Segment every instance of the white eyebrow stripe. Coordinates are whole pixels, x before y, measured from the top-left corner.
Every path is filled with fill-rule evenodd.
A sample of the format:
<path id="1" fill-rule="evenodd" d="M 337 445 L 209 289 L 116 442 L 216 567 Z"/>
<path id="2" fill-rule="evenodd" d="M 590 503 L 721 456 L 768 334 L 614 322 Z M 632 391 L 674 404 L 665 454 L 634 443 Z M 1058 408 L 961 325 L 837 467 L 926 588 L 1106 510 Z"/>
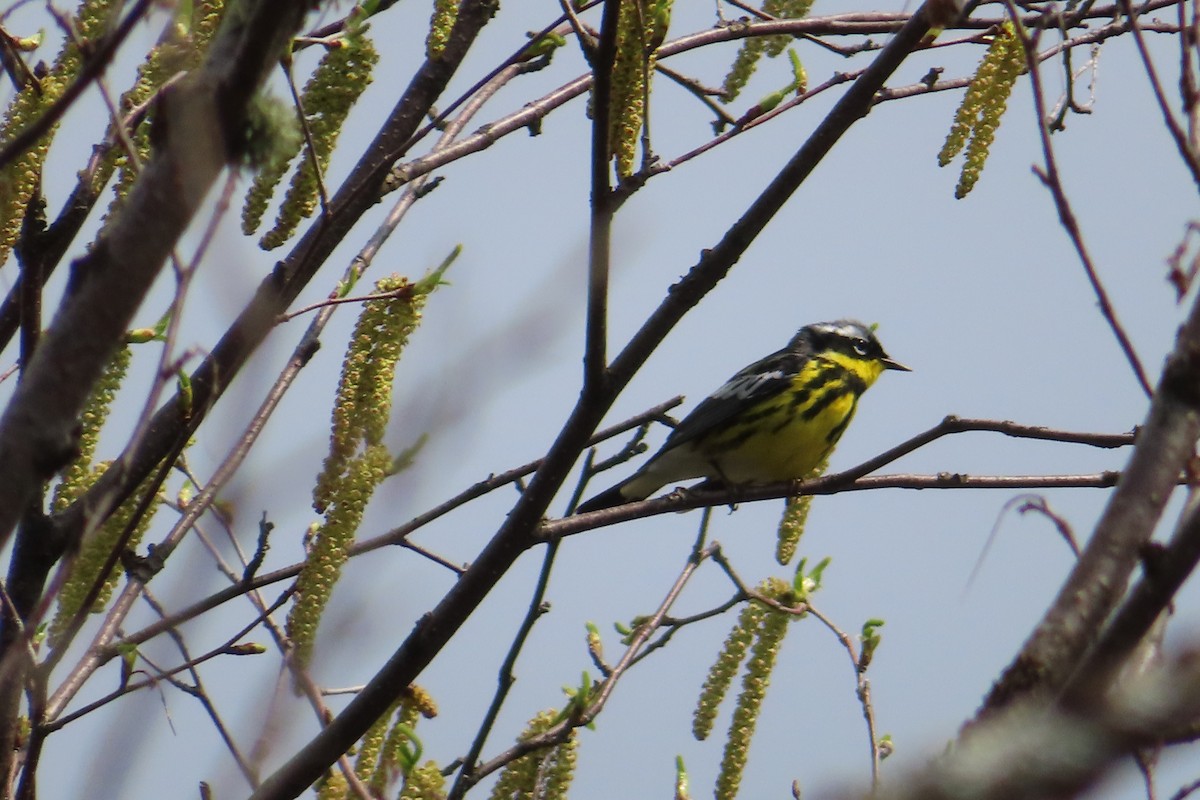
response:
<path id="1" fill-rule="evenodd" d="M 856 325 L 836 325 L 832 323 L 820 323 L 811 327 L 822 332 L 828 333 L 847 338 L 861 338 L 864 332 Z"/>

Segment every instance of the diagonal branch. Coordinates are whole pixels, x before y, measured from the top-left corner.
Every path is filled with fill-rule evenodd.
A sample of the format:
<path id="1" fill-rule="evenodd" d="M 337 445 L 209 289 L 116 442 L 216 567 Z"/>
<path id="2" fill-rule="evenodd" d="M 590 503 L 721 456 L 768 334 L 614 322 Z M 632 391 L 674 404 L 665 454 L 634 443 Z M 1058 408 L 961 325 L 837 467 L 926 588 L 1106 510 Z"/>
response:
<path id="1" fill-rule="evenodd" d="M 1121 671 L 1164 611 L 1169 610 L 1176 594 L 1191 574 L 1200 558 L 1200 496 L 1193 490 L 1172 539 L 1159 551 L 1146 551 L 1144 574 L 1121 607 L 1113 616 L 1096 645 L 1068 682 L 1060 700 L 1061 705 L 1072 711 L 1082 710 L 1113 685 Z"/>

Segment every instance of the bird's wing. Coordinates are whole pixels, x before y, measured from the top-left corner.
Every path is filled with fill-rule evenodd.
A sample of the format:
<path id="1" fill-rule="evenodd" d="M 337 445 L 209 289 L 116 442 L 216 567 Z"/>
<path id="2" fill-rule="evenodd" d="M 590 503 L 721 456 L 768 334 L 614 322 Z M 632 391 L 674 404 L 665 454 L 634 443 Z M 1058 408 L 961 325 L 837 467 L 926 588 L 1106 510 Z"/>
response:
<path id="1" fill-rule="evenodd" d="M 657 456 L 721 427 L 743 411 L 786 390 L 808 357 L 786 347 L 742 369 L 704 400 L 676 426 L 663 445 Z"/>

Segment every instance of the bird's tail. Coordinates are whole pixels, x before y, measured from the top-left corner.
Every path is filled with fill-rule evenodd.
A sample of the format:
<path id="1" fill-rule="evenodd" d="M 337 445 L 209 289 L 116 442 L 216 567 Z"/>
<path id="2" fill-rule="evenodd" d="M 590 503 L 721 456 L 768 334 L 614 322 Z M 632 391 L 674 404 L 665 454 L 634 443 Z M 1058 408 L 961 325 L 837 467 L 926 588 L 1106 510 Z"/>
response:
<path id="1" fill-rule="evenodd" d="M 602 510 L 620 505 L 629 502 L 632 498 L 626 496 L 621 492 L 630 481 L 619 483 L 584 502 L 576 508 L 576 514 L 587 513 Z"/>
<path id="2" fill-rule="evenodd" d="M 646 499 L 663 486 L 665 482 L 653 468 L 652 463 L 620 483 L 593 497 L 577 507 L 576 513 L 585 513 L 602 510 L 626 503 Z"/>

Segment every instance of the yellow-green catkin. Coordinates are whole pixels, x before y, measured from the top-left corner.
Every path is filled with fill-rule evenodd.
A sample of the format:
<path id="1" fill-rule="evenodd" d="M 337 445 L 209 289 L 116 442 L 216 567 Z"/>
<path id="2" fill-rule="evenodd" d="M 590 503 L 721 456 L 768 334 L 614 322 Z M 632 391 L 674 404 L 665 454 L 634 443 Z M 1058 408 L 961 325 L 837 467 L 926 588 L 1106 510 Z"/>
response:
<path id="1" fill-rule="evenodd" d="M 334 769 L 323 778 L 317 787 L 317 800 L 347 800 L 351 797 L 349 785 L 345 777 L 339 769 Z"/>
<path id="2" fill-rule="evenodd" d="M 57 124 L 37 142 L 0 170 L 0 264 L 4 263 L 16 242 L 26 207 L 37 191 L 40 184 L 43 165 Z M 16 94 L 0 124 L 0 145 L 6 144 L 40 118 L 44 112 L 56 102 L 79 73 L 83 60 L 79 47 L 69 36 L 49 70 L 37 80 L 37 85 L 26 85 Z M 70 24 L 81 42 L 94 43 L 107 29 L 109 19 L 114 9 L 123 5 L 115 0 L 84 0 Z"/>
<path id="3" fill-rule="evenodd" d="M 790 563 L 795 554 L 806 524 L 813 497 L 809 494 L 803 496 L 788 498 L 777 533 L 776 560 L 781 565 L 786 565 Z M 825 459 L 806 476 L 809 479 L 822 475 L 827 468 L 829 459 Z"/>
<path id="4" fill-rule="evenodd" d="M 407 688 L 402 698 L 403 708 L 415 711 L 417 715 L 429 719 L 435 718 L 439 712 L 438 705 L 432 696 L 423 688 L 413 683 Z M 417 717 L 413 716 L 414 723 Z"/>
<path id="5" fill-rule="evenodd" d="M 578 743 L 576 731 L 572 730 L 563 743 L 526 754 L 505 766 L 492 790 L 491 800 L 512 800 L 516 798 L 545 798 L 549 800 L 565 800 L 576 767 Z M 519 739 L 524 740 L 543 732 L 554 726 L 561 716 L 557 710 L 551 709 L 539 714 L 531 720 Z"/>
<path id="6" fill-rule="evenodd" d="M 452 30 L 457 18 L 458 8 L 458 0 L 434 0 L 434 6 L 430 23 L 430 30 L 427 36 L 426 47 L 427 57 L 432 60 L 440 58 L 449 39 Z"/>
<path id="7" fill-rule="evenodd" d="M 711 732 L 720 704 L 726 695 L 734 677 L 743 660 L 767 610 L 763 604 L 751 601 L 744 606 L 736 623 L 728 635 L 716 661 L 710 669 L 703 686 L 693 718 L 693 735 L 699 740 L 705 740 Z"/>
<path id="8" fill-rule="evenodd" d="M 325 514 L 325 519 L 314 535 L 311 547 L 297 580 L 295 598 L 287 619 L 287 633 L 294 647 L 293 656 L 299 665 L 307 665 L 310 660 L 320 619 L 337 582 L 368 502 L 374 490 L 387 476 L 391 463 L 390 455 L 382 444 L 368 446 L 362 455 L 352 460 Z"/>
<path id="9" fill-rule="evenodd" d="M 814 0 L 765 0 L 763 7 L 764 12 L 778 19 L 801 19 L 808 15 Z M 791 42 L 795 41 L 794 37 L 785 35 L 766 37 L 765 55 L 773 58 L 782 53 Z"/>
<path id="10" fill-rule="evenodd" d="M 51 506 L 55 511 L 62 511 L 84 494 L 107 469 L 107 463 L 93 468 L 93 461 L 100 435 L 116 394 L 127 372 L 131 359 L 131 349 L 127 346 L 117 351 L 96 383 L 80 415 L 80 436 L 77 456 L 64 471 L 62 479 L 54 491 Z M 111 515 L 103 525 L 83 542 L 59 594 L 57 610 L 49 628 L 50 642 L 55 645 L 83 603 L 110 553 L 144 494 L 140 489 Z M 95 612 L 103 610 L 119 578 L 120 567 L 113 569 L 106 577 L 104 585 L 90 611 Z M 128 544 L 131 548 L 140 541 L 160 503 L 156 500 L 139 522 Z"/>
<path id="11" fill-rule="evenodd" d="M 414 684 L 377 719 L 357 743 L 354 770 L 356 777 L 367 786 L 373 797 L 389 797 L 389 788 L 401 777 L 408 778 L 409 774 L 418 769 L 415 759 L 421 752 L 414 733 L 418 720 L 422 717 L 430 718 L 437 715 L 436 703 L 425 690 Z M 328 791 L 331 798 L 344 796 L 345 782 L 343 777 L 339 780 L 327 781 L 328 789 L 323 784 L 322 791 Z"/>
<path id="12" fill-rule="evenodd" d="M 431 760 L 410 772 L 406 779 L 404 787 L 397 799 L 401 800 L 445 800 L 445 779 L 436 761 Z"/>
<path id="13" fill-rule="evenodd" d="M 198 53 L 203 54 L 211 42 L 223 18 L 226 5 L 225 0 L 194 0 L 193 5 L 191 33 L 193 43 Z"/>
<path id="14" fill-rule="evenodd" d="M 199 66 L 224 12 L 225 0 L 198 0 L 191 4 L 180 4 L 176 10 L 176 22 L 148 54 L 138 71 L 134 86 L 122 95 L 118 106 L 124 114 L 148 103 L 169 79 Z M 93 176 L 93 189 L 98 192 L 116 168 L 118 176 L 113 188 L 114 196 L 105 218 L 112 218 L 127 196 L 137 177 L 140 167 L 150 156 L 150 130 L 153 123 L 153 108 L 149 108 L 140 123 L 128 136 L 134 150 L 132 154 L 119 144 L 111 149 Z M 117 138 L 111 123 L 107 137 L 113 141 Z"/>
<path id="15" fill-rule="evenodd" d="M 778 653 L 792 615 L 775 609 L 768 609 L 762 617 L 746 668 L 740 693 L 734 711 L 715 788 L 715 800 L 732 800 L 736 797 L 747 759 L 750 744 Z M 770 578 L 759 588 L 763 594 L 789 606 L 796 602 L 790 586 L 780 579 Z"/>
<path id="16" fill-rule="evenodd" d="M 103 426 L 110 412 L 113 400 L 125 377 L 131 360 L 131 350 L 127 345 L 115 353 L 93 388 L 80 416 L 80 434 L 78 442 L 78 454 L 64 472 L 61 480 L 55 490 L 51 506 L 56 511 L 62 511 L 79 497 L 94 480 L 92 472 L 92 462 Z"/>
<path id="17" fill-rule="evenodd" d="M 409 336 L 419 323 L 422 309 L 432 288 L 425 286 L 426 280 L 412 285 L 403 277 L 392 275 L 375 283 L 375 294 L 393 293 L 389 297 L 370 300 L 364 304 L 344 360 L 332 415 L 330 452 L 326 458 L 314 490 L 314 508 L 321 513 L 328 506 L 350 459 L 363 444 L 372 445 L 381 442 L 390 416 L 392 388 L 396 365 Z"/>
<path id="18" fill-rule="evenodd" d="M 545 792 L 541 795 L 549 800 L 565 800 L 577 767 L 578 745 L 578 737 L 574 729 L 568 736 L 567 740 L 552 750 L 545 771 Z"/>
<path id="19" fill-rule="evenodd" d="M 786 565 L 790 563 L 795 554 L 806 523 L 812 499 L 811 494 L 788 499 L 785 508 L 778 530 L 775 558 L 780 565 Z"/>
<path id="20" fill-rule="evenodd" d="M 152 474 L 137 490 L 118 507 L 100 527 L 83 541 L 58 594 L 56 613 L 49 626 L 48 639 L 51 647 L 57 647 L 75 615 L 80 611 L 110 554 L 120 541 L 125 529 L 132 521 L 154 479 Z M 105 608 L 122 574 L 121 564 L 118 560 L 104 577 L 102 585 L 94 601 L 86 610 L 90 613 L 101 613 Z M 156 497 L 137 521 L 123 547 L 132 550 L 140 543 L 162 501 L 162 497 Z M 93 470 L 88 485 L 100 477 L 109 465 L 103 463 Z"/>
<path id="21" fill-rule="evenodd" d="M 759 61 L 763 55 L 774 57 L 783 52 L 794 37 L 785 35 L 755 36 L 745 38 L 724 80 L 722 102 L 729 103 L 737 98 L 756 70 Z M 763 11 L 778 19 L 799 19 L 808 15 L 812 5 L 812 0 L 766 0 L 763 5 Z"/>
<path id="22" fill-rule="evenodd" d="M 354 767 L 355 773 L 360 780 L 369 780 L 385 771 L 380 768 L 385 740 L 393 717 L 400 708 L 400 701 L 396 700 L 383 714 L 382 713 L 359 740 Z M 380 797 L 391 778 L 384 778 L 375 790 Z"/>
<path id="23" fill-rule="evenodd" d="M 655 60 L 655 51 L 664 39 L 669 24 L 671 4 L 670 0 L 633 0 L 621 4 L 619 12 L 614 63 L 612 72 L 609 143 L 611 156 L 615 159 L 617 174 L 624 179 L 633 173 L 638 138 L 645 120 L 646 106 Z"/>
<path id="24" fill-rule="evenodd" d="M 368 502 L 375 488 L 393 471 L 393 460 L 382 441 L 390 416 L 393 379 L 397 362 L 410 334 L 418 324 L 428 295 L 440 285 L 447 263 L 413 285 L 397 274 L 376 282 L 376 294 L 385 295 L 365 302 L 345 357 L 332 416 L 330 452 L 314 487 L 314 508 L 325 517 L 315 530 L 305 563 L 298 578 L 296 596 L 288 618 L 288 633 L 294 647 L 294 656 L 301 665 L 309 662 L 321 615 L 334 588 Z"/>
<path id="25" fill-rule="evenodd" d="M 364 772 L 359 773 L 370 788 L 379 796 L 384 796 L 386 787 L 400 775 L 407 780 L 412 771 L 417 768 L 415 761 L 419 756 L 419 744 L 414 739 L 414 732 L 420 718 L 431 718 L 437 716 L 437 707 L 431 696 L 420 687 L 412 684 L 400 700 L 397 714 L 386 734 L 374 769 L 369 775 Z"/>
<path id="26" fill-rule="evenodd" d="M 319 185 L 318 170 L 323 175 L 349 112 L 372 80 L 372 71 L 379 57 L 370 39 L 360 33 L 337 41 L 327 49 L 301 95 L 304 117 L 314 150 L 301 159 L 279 209 L 274 227 L 260 238 L 259 246 L 268 251 L 283 245 L 295 231 L 301 220 L 312 215 L 318 204 Z M 243 230 L 248 235 L 257 230 L 274 190 L 294 154 L 279 153 L 257 173 L 247 196 L 243 211 Z"/>
<path id="27" fill-rule="evenodd" d="M 938 156 L 939 166 L 947 166 L 957 154 L 967 149 L 955 196 L 960 199 L 970 192 L 978 180 L 1017 79 L 1026 67 L 1024 47 L 1011 22 L 1005 22 L 994 37 L 966 91 L 946 140 Z"/>
<path id="28" fill-rule="evenodd" d="M 729 103 L 735 100 L 739 95 L 752 76 L 766 48 L 765 37 L 749 37 L 744 39 L 732 65 L 723 82 L 721 100 L 725 103 Z"/>
<path id="29" fill-rule="evenodd" d="M 682 755 L 676 755 L 676 775 L 674 800 L 690 800 L 689 784 L 689 780 L 684 761 Z"/>

